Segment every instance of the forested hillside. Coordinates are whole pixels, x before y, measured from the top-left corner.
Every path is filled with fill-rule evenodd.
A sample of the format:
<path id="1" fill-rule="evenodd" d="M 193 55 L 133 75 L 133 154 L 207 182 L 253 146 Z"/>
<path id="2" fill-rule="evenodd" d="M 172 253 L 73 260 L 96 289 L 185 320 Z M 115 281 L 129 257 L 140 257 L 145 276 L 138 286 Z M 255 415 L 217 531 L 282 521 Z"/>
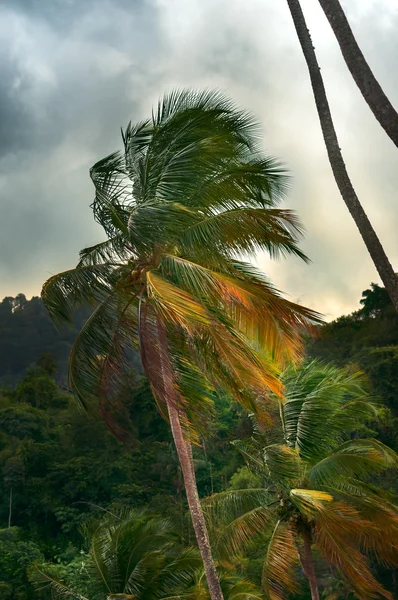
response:
<path id="1" fill-rule="evenodd" d="M 30 582 L 32 563 L 45 561 L 56 566 L 57 577 L 66 574 L 76 583 L 91 542 L 80 532 L 83 525 L 124 509 L 147 509 L 153 514 L 169 518 L 183 545 L 193 545 L 193 534 L 186 513 L 186 503 L 181 472 L 168 426 L 159 415 L 146 379 L 138 372 L 131 372 L 121 399 L 128 412 L 132 443 L 124 445 L 114 439 L 93 406 L 90 414 L 84 413 L 67 390 L 65 374 L 67 357 L 77 329 L 57 332 L 38 298 L 29 301 L 21 294 L 14 299 L 6 297 L 0 305 L 0 375 L 3 385 L 0 400 L 0 597 L 5 600 L 26 600 L 39 596 Z M 396 419 L 398 412 L 398 319 L 383 289 L 374 286 L 363 293 L 361 309 L 320 328 L 319 337 L 307 342 L 308 354 L 336 364 L 358 366 L 368 375 L 373 397 L 389 407 L 366 425 L 366 436 L 375 437 L 398 451 Z M 199 493 L 202 498 L 224 490 L 236 490 L 255 487 L 259 480 L 245 465 L 242 455 L 232 441 L 248 437 L 252 430 L 251 421 L 243 410 L 218 397 L 216 418 L 206 437 L 194 450 L 194 463 L 197 476 Z M 254 544 L 240 563 L 241 576 L 260 584 L 264 546 Z M 396 475 L 388 472 L 377 479 L 386 489 L 397 489 Z M 344 589 L 344 585 L 325 571 L 323 577 L 327 590 Z M 378 574 L 386 586 L 394 586 L 394 572 L 379 569 Z M 292 598 L 308 598 L 308 585 L 303 579 L 301 589 Z M 77 327 L 86 315 L 80 314 L 76 320 Z M 41 598 L 47 598 L 49 591 L 40 591 Z"/>

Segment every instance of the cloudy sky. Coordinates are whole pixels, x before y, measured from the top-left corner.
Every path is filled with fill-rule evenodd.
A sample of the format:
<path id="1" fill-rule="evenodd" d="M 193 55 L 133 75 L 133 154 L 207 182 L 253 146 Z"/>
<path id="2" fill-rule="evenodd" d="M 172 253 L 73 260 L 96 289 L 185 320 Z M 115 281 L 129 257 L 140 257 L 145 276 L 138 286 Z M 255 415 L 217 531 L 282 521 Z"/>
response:
<path id="1" fill-rule="evenodd" d="M 313 261 L 309 266 L 292 259 L 274 263 L 265 256 L 258 256 L 258 262 L 278 287 L 295 299 L 323 312 L 328 319 L 357 308 L 362 289 L 379 279 L 354 225 L 338 193 L 329 168 L 305 65 L 285 0 L 0 0 L 0 297 L 18 294 L 37 295 L 44 280 L 51 274 L 74 266 L 80 248 L 104 239 L 88 208 L 94 194 L 87 170 L 95 161 L 120 147 L 120 127 L 146 116 L 160 95 L 174 87 L 215 87 L 223 89 L 242 106 L 255 113 L 263 126 L 265 149 L 285 162 L 293 175 L 293 187 L 286 205 L 297 210 L 308 232 L 302 246 Z M 358 193 L 394 265 L 398 267 L 397 227 L 398 153 L 371 114 L 350 78 L 317 0 L 302 0 L 328 91 L 335 122 L 348 169 Z M 398 0 L 341 0 L 359 43 L 392 102 L 398 107 L 398 77 L 396 67 L 398 51 Z"/>

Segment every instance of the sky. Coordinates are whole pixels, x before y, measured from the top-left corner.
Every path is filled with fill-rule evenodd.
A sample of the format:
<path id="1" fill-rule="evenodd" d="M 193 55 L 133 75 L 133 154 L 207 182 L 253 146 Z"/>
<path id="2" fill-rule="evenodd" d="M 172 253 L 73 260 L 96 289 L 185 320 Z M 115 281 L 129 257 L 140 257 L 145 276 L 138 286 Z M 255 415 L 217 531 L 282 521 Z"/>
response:
<path id="1" fill-rule="evenodd" d="M 305 64 L 285 0 L 0 0 L 0 296 L 39 295 L 42 284 L 50 275 L 75 266 L 80 248 L 104 240 L 103 231 L 95 224 L 89 206 L 94 196 L 88 170 L 96 161 L 121 147 L 120 127 L 149 115 L 158 98 L 174 87 L 218 88 L 256 115 L 263 129 L 265 152 L 283 160 L 292 175 L 291 192 L 283 205 L 298 212 L 307 232 L 301 247 L 313 262 L 308 266 L 295 257 L 273 262 L 265 255 L 257 256 L 257 264 L 289 298 L 322 312 L 328 320 L 358 308 L 362 290 L 380 280 L 336 187 L 327 158 Z M 337 44 L 317 0 L 301 0 L 321 66 L 342 151 L 355 188 L 394 266 L 398 266 L 397 150 L 372 115 L 348 73 Z M 360 46 L 393 105 L 398 106 L 398 79 L 396 67 L 398 52 L 398 0 L 341 0 Z"/>

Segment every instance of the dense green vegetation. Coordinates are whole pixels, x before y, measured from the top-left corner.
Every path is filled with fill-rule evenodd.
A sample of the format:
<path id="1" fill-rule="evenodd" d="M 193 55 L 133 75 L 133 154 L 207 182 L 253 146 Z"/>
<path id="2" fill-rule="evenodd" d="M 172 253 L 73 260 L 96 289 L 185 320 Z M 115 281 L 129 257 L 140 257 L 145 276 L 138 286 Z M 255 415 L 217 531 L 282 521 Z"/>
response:
<path id="1" fill-rule="evenodd" d="M 125 388 L 132 391 L 124 399 L 129 408 L 131 430 L 134 434 L 134 445 L 128 447 L 118 442 L 95 413 L 88 415 L 79 410 L 73 397 L 55 382 L 54 359 L 41 355 L 49 346 L 36 341 L 36 363 L 32 363 L 31 344 L 28 333 L 20 349 L 20 363 L 15 362 L 15 372 L 23 372 L 24 366 L 31 364 L 15 386 L 3 388 L 0 401 L 0 470 L 1 474 L 0 533 L 0 589 L 3 600 L 24 600 L 39 597 L 28 580 L 27 568 L 34 561 L 50 563 L 56 566 L 59 577 L 79 578 L 90 549 L 90 535 L 80 533 L 81 526 L 87 522 L 93 528 L 106 510 L 148 509 L 150 513 L 171 519 L 173 529 L 185 548 L 193 544 L 193 535 L 186 514 L 186 504 L 181 474 L 168 427 L 157 411 L 147 381 L 138 373 L 131 373 Z M 396 425 L 398 398 L 398 362 L 395 351 L 398 344 L 397 318 L 381 288 L 374 287 L 364 293 L 362 309 L 322 327 L 319 337 L 308 342 L 308 353 L 352 368 L 359 365 L 369 377 L 372 400 L 386 403 L 391 411 L 383 410 L 378 421 L 369 422 L 360 435 L 374 437 L 397 450 Z M 201 446 L 194 449 L 195 466 L 199 491 L 202 498 L 223 490 L 256 487 L 258 480 L 245 467 L 243 458 L 231 441 L 248 438 L 252 431 L 252 423 L 238 407 L 217 399 L 217 417 Z M 241 577 L 259 585 L 264 554 L 264 541 L 247 550 L 247 558 L 239 560 Z M 32 319 L 30 303 L 38 307 L 41 301 L 34 299 L 8 314 L 7 325 L 11 339 L 16 339 L 22 323 Z M 323 587 L 343 598 L 349 587 L 337 577 L 326 572 L 316 556 Z M 396 474 L 392 471 L 371 480 L 389 490 L 398 490 Z M 376 572 L 380 581 L 391 590 L 394 585 L 394 571 L 378 568 Z M 55 346 L 65 333 L 52 333 Z M 301 599 L 309 593 L 303 577 Z M 34 338 L 37 326 L 33 324 L 29 330 Z M 11 528 L 9 528 L 11 488 Z M 41 308 L 36 314 L 46 315 Z M 40 593 L 45 598 L 48 590 Z"/>
<path id="2" fill-rule="evenodd" d="M 123 149 L 96 163 L 90 172 L 95 188 L 94 217 L 105 230 L 106 240 L 81 251 L 77 267 L 51 277 L 43 286 L 42 301 L 56 323 L 70 327 L 58 337 L 39 299 L 5 298 L 0 308 L 3 366 L 0 404 L 1 592 L 9 600 L 23 600 L 37 594 L 43 598 L 71 597 L 80 600 L 166 600 L 182 598 L 219 600 L 261 598 L 280 600 L 299 594 L 320 600 L 319 589 L 331 598 L 354 593 L 362 600 L 391 595 L 395 572 L 377 572 L 378 562 L 388 568 L 398 566 L 397 515 L 393 494 L 398 458 L 395 452 L 396 382 L 393 373 L 396 359 L 395 318 L 385 291 L 375 286 L 364 293 L 362 310 L 323 328 L 318 313 L 286 300 L 249 261 L 259 248 L 274 256 L 291 254 L 307 260 L 297 244 L 303 230 L 294 212 L 277 206 L 286 189 L 286 174 L 275 159 L 262 155 L 255 121 L 218 92 L 181 91 L 163 97 L 150 118 L 122 131 Z M 305 332 L 312 333 L 318 323 L 319 337 L 308 340 L 308 351 L 340 366 L 303 359 Z M 310 588 L 295 585 L 304 576 Z M 65 383 L 66 355 L 70 379 Z M 329 565 L 329 577 L 321 576 Z"/>

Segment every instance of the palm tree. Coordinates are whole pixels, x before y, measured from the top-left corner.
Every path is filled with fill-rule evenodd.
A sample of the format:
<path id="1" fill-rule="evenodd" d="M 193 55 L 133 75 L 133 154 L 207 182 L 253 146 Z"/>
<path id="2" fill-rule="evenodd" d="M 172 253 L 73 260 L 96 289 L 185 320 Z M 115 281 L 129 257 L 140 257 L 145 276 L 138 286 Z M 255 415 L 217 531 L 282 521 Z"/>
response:
<path id="1" fill-rule="evenodd" d="M 321 6 L 331 26 L 339 45 L 346 64 L 350 71 L 358 87 L 372 112 L 392 141 L 398 146 L 398 114 L 375 77 L 366 60 L 356 40 L 339 0 L 319 0 Z"/>
<path id="2" fill-rule="evenodd" d="M 398 278 L 369 219 L 358 198 L 350 179 L 343 159 L 333 121 L 322 77 L 311 38 L 299 0 L 287 0 L 296 30 L 307 65 L 309 72 L 315 101 L 327 152 L 335 180 L 341 195 L 360 233 L 382 281 L 396 310 L 398 311 Z"/>
<path id="3" fill-rule="evenodd" d="M 368 478 L 390 468 L 398 466 L 398 457 L 391 449 L 374 439 L 352 438 L 352 433 L 367 419 L 375 417 L 375 407 L 366 401 L 361 375 L 313 361 L 297 369 L 289 368 L 283 378 L 285 385 L 285 401 L 279 403 L 280 423 L 267 431 L 258 430 L 250 441 L 237 444 L 254 472 L 262 476 L 265 484 L 263 488 L 225 491 L 206 499 L 204 503 L 219 533 L 218 549 L 229 556 L 236 554 L 257 535 L 269 532 L 262 577 L 263 586 L 271 600 L 282 600 L 297 591 L 297 569 L 299 562 L 309 583 L 313 600 L 320 599 L 313 555 L 314 548 L 340 573 L 362 600 L 379 596 L 392 597 L 376 580 L 369 569 L 368 554 L 387 564 L 398 564 L 398 515 L 389 495 L 367 482 Z"/>
<path id="4" fill-rule="evenodd" d="M 131 510 L 123 513 L 108 515 L 99 525 L 91 536 L 88 528 L 86 532 L 90 545 L 89 553 L 79 562 L 65 570 L 58 565 L 45 564 L 37 565 L 31 570 L 30 579 L 38 589 L 50 588 L 54 599 L 68 598 L 78 600 L 209 600 L 209 595 L 203 571 L 200 567 L 201 560 L 196 549 L 183 549 L 170 521 L 139 510 Z M 220 577 L 222 589 L 226 600 L 261 600 L 261 594 L 251 582 L 237 580 L 236 576 L 224 569 Z M 60 572 L 64 572 L 64 577 L 60 577 Z"/>
<path id="5" fill-rule="evenodd" d="M 38 565 L 31 571 L 31 580 L 39 588 L 50 587 L 55 598 L 68 597 L 79 600 L 109 600 L 113 599 L 160 600 L 176 595 L 193 584 L 195 571 L 199 568 L 201 562 L 196 550 L 182 548 L 170 521 L 139 510 L 131 510 L 107 516 L 90 536 L 89 528 L 85 531 L 90 544 L 88 556 L 84 557 L 84 566 L 76 565 L 68 570 L 64 577 L 59 577 L 60 567 L 50 564 Z"/>
<path id="6" fill-rule="evenodd" d="M 236 258 L 250 255 L 259 249 L 268 250 L 272 256 L 294 254 L 306 259 L 296 244 L 302 229 L 293 212 L 275 207 L 287 188 L 284 171 L 275 159 L 264 157 L 258 147 L 258 132 L 253 117 L 237 109 L 218 92 L 175 92 L 163 98 L 151 119 L 127 127 L 123 134 L 124 152 L 116 152 L 97 163 L 90 172 L 97 192 L 93 205 L 95 219 L 104 227 L 108 240 L 82 251 L 78 267 L 50 278 L 43 287 L 42 298 L 54 320 L 71 319 L 75 307 L 88 302 L 96 307 L 75 341 L 70 358 L 70 384 L 85 407 L 98 402 L 102 415 L 121 440 L 129 441 L 126 415 L 118 395 L 134 351 L 138 350 L 159 409 L 169 422 L 181 466 L 187 498 L 212 600 L 220 600 L 222 595 L 212 557 L 207 530 L 197 491 L 190 442 L 199 440 L 206 430 L 213 406 L 214 386 L 223 387 L 252 412 L 261 410 L 265 390 L 281 391 L 277 365 L 301 353 L 300 330 L 318 315 L 281 297 L 265 277 L 251 265 Z"/>

